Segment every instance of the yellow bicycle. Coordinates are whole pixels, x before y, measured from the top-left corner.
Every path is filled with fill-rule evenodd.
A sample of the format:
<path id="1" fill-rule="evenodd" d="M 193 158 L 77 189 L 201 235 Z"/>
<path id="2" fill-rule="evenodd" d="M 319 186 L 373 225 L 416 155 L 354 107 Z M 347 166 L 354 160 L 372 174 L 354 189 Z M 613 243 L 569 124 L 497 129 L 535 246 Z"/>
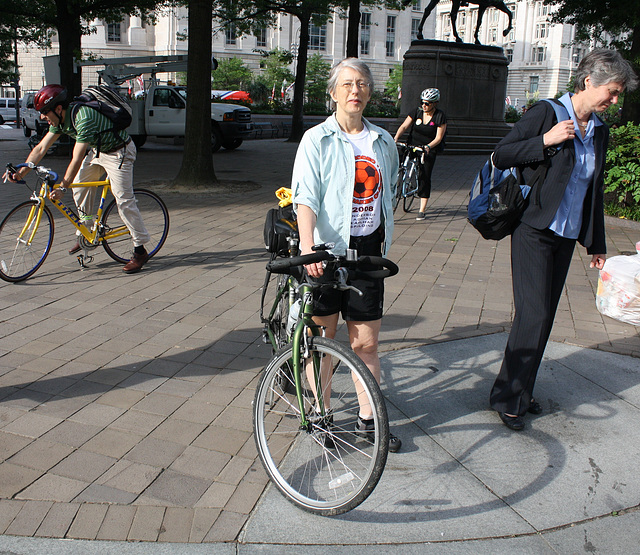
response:
<path id="1" fill-rule="evenodd" d="M 109 180 L 71 184 L 70 188 L 89 187 L 103 187 L 92 228 L 85 226 L 75 211 L 60 200 L 51 200 L 49 195 L 58 180 L 58 175 L 50 169 L 29 164 L 37 175 L 37 186 L 30 199 L 18 205 L 9 212 L 0 225 L 0 278 L 9 282 L 23 281 L 33 275 L 44 262 L 50 251 L 54 235 L 54 220 L 50 208 L 46 205 L 47 201 L 54 205 L 60 212 L 81 234 L 78 238 L 83 251 L 77 258 L 82 267 L 94 259 L 88 252 L 102 245 L 110 258 L 125 264 L 131 257 L 132 246 L 130 232 L 120 217 L 114 199 L 105 207 L 110 187 Z M 151 241 L 145 245 L 150 257 L 154 256 L 164 244 L 169 230 L 169 214 L 166 205 L 155 193 L 142 189 L 135 189 L 135 197 L 146 228 L 151 236 Z M 7 164 L 7 172 L 14 173 L 26 163 L 15 166 Z"/>

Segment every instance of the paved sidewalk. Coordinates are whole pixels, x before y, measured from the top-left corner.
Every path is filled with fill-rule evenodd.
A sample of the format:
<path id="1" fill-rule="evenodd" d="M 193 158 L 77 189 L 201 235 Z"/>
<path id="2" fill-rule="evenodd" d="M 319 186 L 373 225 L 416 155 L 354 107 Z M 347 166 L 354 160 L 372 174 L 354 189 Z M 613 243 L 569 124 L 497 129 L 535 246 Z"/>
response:
<path id="1" fill-rule="evenodd" d="M 19 553 L 57 551 L 53 538 L 161 543 L 166 553 L 198 553 L 204 542 L 234 542 L 240 552 L 261 551 L 283 552 L 282 544 L 382 544 L 410 542 L 423 553 L 427 542 L 439 542 L 438 552 L 540 551 L 536 542 L 551 530 L 567 538 L 565 542 L 544 541 L 547 549 L 570 553 L 592 546 L 607 551 L 597 540 L 634 541 L 638 549 L 638 512 L 630 511 L 605 523 L 602 517 L 640 504 L 635 465 L 640 449 L 637 427 L 640 342 L 637 328 L 603 317 L 595 310 L 594 295 L 597 278 L 582 247 L 576 251 L 541 375 L 546 411 L 523 435 L 508 434 L 486 402 L 512 316 L 508 241 L 486 242 L 466 222 L 467 187 L 484 158 L 441 156 L 435 168 L 433 195 L 426 222 L 416 222 L 414 214 L 399 214 L 391 255 L 402 271 L 388 282 L 382 338 L 383 361 L 392 421 L 405 440 L 405 455 L 394 455 L 373 497 L 344 519 L 322 519 L 296 511 L 269 489 L 252 440 L 250 407 L 257 378 L 270 352 L 261 342 L 258 309 L 267 256 L 261 243 L 265 210 L 275 204 L 274 190 L 288 184 L 296 146 L 279 139 L 247 142 L 235 151 L 221 151 L 213 156 L 218 179 L 237 182 L 230 190 L 193 194 L 170 192 L 159 185 L 179 170 L 182 147 L 152 142 L 139 152 L 135 181 L 158 191 L 171 209 L 171 231 L 163 250 L 139 274 L 127 275 L 102 251 L 85 271 L 67 252 L 74 230 L 58 217 L 53 251 L 35 276 L 22 284 L 0 284 L 0 535 L 0 545 Z M 608 223 L 609 255 L 633 252 L 640 228 Z M 1 129 L 0 148 L 4 163 L 23 161 L 28 151 L 20 131 Z M 67 552 L 115 552 L 125 549 L 120 543 L 62 544 Z M 28 196 L 25 188 L 4 184 L 0 216 Z M 505 463 L 517 479 L 498 487 L 494 473 Z M 382 522 L 386 522 L 360 538 L 361 524 Z M 54 169 L 63 170 L 65 158 L 45 158 Z M 300 534 L 292 535 L 290 517 L 300 524 Z M 473 449 L 482 455 L 479 469 L 470 455 Z M 608 537 L 598 527 L 613 527 L 617 533 Z M 148 544 L 126 544 L 133 554 Z M 511 543 L 510 536 L 535 540 Z M 327 528 L 336 535 L 312 535 Z"/>

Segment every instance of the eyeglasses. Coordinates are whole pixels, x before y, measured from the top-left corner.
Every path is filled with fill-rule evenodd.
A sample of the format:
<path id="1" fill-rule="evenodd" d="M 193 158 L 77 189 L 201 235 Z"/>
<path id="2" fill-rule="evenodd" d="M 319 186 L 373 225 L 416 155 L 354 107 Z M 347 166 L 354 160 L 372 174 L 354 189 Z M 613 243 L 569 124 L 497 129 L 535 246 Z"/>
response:
<path id="1" fill-rule="evenodd" d="M 429 106 L 433 104 L 432 102 L 424 101 L 422 101 L 422 105 Z"/>
<path id="2" fill-rule="evenodd" d="M 363 81 L 359 81 L 355 82 L 347 81 L 348 82 L 344 82 L 339 85 L 345 89 L 345 90 L 350 91 L 351 91 L 354 85 L 356 86 L 358 90 L 363 90 L 367 89 L 371 86 L 370 83 Z"/>

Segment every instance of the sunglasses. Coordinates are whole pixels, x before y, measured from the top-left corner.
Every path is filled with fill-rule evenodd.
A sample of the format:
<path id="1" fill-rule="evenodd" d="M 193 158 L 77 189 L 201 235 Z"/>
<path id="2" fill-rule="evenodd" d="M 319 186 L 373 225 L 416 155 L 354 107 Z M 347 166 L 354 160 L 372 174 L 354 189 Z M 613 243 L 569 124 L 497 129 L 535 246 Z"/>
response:
<path id="1" fill-rule="evenodd" d="M 424 101 L 422 101 L 422 105 L 429 106 L 433 104 L 432 102 Z"/>

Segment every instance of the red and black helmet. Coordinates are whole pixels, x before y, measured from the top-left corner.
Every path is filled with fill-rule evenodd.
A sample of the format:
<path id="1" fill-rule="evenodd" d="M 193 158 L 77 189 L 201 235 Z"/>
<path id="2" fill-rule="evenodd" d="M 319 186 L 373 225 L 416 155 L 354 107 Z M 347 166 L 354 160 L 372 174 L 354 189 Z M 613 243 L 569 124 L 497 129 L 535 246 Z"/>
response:
<path id="1" fill-rule="evenodd" d="M 59 84 L 50 84 L 52 85 L 47 85 L 41 88 L 35 96 L 34 101 L 34 106 L 40 113 L 45 114 L 54 109 L 58 105 L 63 104 L 67 98 L 67 89 Z"/>

